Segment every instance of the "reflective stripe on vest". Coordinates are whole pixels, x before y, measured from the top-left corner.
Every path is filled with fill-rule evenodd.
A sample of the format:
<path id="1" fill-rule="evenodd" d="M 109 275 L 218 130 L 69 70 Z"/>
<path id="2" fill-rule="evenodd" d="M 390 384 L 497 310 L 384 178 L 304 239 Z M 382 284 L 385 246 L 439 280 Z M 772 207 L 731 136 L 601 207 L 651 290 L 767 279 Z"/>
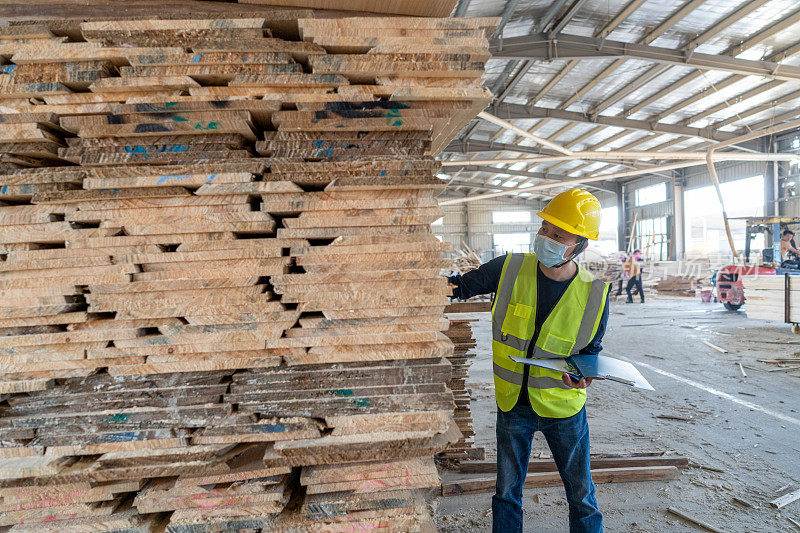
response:
<path id="1" fill-rule="evenodd" d="M 533 377 L 529 375 L 528 380 L 528 386 L 535 388 L 554 388 L 571 389 L 560 380 L 546 376 Z M 499 377 L 503 380 L 521 387 L 523 379 L 523 374 L 506 369 L 496 364 L 493 364 L 493 369 L 495 376 Z"/>
<path id="2" fill-rule="evenodd" d="M 518 350 L 523 351 L 527 350 L 527 342 L 511 335 L 502 333 L 502 326 L 507 314 L 510 300 L 512 295 L 514 285 L 521 269 L 525 255 L 514 253 L 508 258 L 504 276 L 506 280 L 510 280 L 513 282 L 503 282 L 499 287 L 492 310 L 492 325 L 493 339 L 506 345 Z"/>
<path id="3" fill-rule="evenodd" d="M 533 254 L 509 254 L 504 264 L 496 298 L 492 306 L 493 360 L 496 399 L 500 410 L 508 411 L 516 404 L 522 385 L 525 365 L 511 361 L 510 356 L 526 357 L 535 332 L 537 292 L 538 262 Z M 542 325 L 531 353 L 532 357 L 541 358 L 564 357 L 577 353 L 589 343 L 596 332 L 602 315 L 608 288 L 606 284 L 596 279 L 580 266 L 579 271 Z M 583 406 L 586 395 L 584 390 L 570 388 L 561 381 L 561 372 L 530 366 L 527 384 L 531 405 L 540 416 L 560 418 L 575 415 Z"/>

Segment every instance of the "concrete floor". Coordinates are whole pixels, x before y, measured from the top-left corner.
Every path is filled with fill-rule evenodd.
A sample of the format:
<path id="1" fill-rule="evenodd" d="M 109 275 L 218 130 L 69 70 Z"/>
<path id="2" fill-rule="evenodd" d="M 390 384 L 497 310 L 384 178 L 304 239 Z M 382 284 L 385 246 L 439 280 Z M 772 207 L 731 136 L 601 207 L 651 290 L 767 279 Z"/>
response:
<path id="1" fill-rule="evenodd" d="M 787 324 L 747 319 L 744 311 L 728 312 L 719 304 L 704 304 L 692 298 L 651 298 L 644 304 L 612 303 L 609 327 L 604 340 L 604 354 L 633 361 L 655 388 L 655 392 L 641 391 L 615 383 L 596 382 L 590 387 L 587 405 L 593 453 L 626 453 L 664 451 L 688 456 L 695 466 L 681 470 L 677 481 L 597 484 L 598 498 L 608 532 L 687 532 L 700 530 L 665 511 L 674 506 L 726 532 L 798 532 L 787 517 L 800 521 L 800 500 L 777 511 L 768 502 L 787 491 L 776 492 L 783 487 L 800 488 L 800 370 L 769 372 L 775 366 L 759 363 L 758 359 L 792 356 L 800 351 L 800 345 L 769 344 L 763 341 L 800 343 Z M 472 392 L 477 445 L 486 447 L 487 460 L 495 460 L 495 405 L 491 366 L 491 327 L 488 313 L 462 314 L 480 320 L 473 325 L 478 345 L 468 384 Z M 439 531 L 461 532 L 489 531 L 491 527 L 490 493 L 436 499 L 433 504 Z M 567 509 L 562 486 L 539 489 L 526 489 L 523 502 L 526 532 L 568 532 Z M 536 435 L 533 453 L 550 453 L 541 434 Z M 691 422 L 656 418 L 657 414 L 692 418 Z M 733 501 L 734 495 L 756 504 L 753 510 Z M 703 339 L 729 351 L 725 355 L 701 343 Z M 443 472 L 444 480 L 464 477 L 454 472 Z M 742 378 L 736 362 L 743 363 L 748 378 Z M 704 465 L 721 471 L 704 470 Z"/>

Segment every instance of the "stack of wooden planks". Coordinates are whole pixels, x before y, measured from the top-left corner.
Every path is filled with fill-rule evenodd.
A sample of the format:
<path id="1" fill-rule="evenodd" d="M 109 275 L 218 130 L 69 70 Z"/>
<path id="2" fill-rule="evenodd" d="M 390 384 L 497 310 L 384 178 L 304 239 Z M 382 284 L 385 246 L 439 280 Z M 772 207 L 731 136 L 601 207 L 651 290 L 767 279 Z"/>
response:
<path id="1" fill-rule="evenodd" d="M 697 286 L 697 280 L 695 277 L 687 275 L 681 276 L 672 276 L 670 275 L 663 279 L 659 280 L 655 286 L 655 288 L 659 294 L 671 296 L 695 296 L 695 290 Z"/>
<path id="2" fill-rule="evenodd" d="M 445 333 L 454 345 L 453 355 L 448 357 L 453 369 L 451 379 L 448 383 L 448 387 L 453 391 L 456 407 L 454 414 L 454 418 L 463 436 L 461 440 L 439 454 L 441 458 L 455 461 L 468 460 L 482 460 L 485 455 L 485 450 L 474 445 L 474 435 L 473 422 L 470 405 L 471 399 L 466 383 L 468 376 L 468 370 L 475 355 L 474 349 L 476 345 L 471 323 L 478 319 L 458 318 L 449 314 L 450 326 Z"/>
<path id="3" fill-rule="evenodd" d="M 789 275 L 739 276 L 744 288 L 745 308 L 748 318 L 752 318 L 786 322 L 800 322 L 800 275 Z M 788 320 L 786 315 L 787 309 L 788 302 Z"/>
<path id="4" fill-rule="evenodd" d="M 449 291 L 440 271 L 450 265 L 429 224 L 441 216 L 435 198 L 442 187 L 433 155 L 489 101 L 479 84 L 495 19 L 353 18 L 302 18 L 270 7 L 263 16 L 187 15 L 183 18 L 122 18 L 109 16 L 15 20 L 0 33 L 0 289 L 0 525 L 14 531 L 166 531 L 387 529 L 395 531 L 428 530 L 433 526 L 419 491 L 440 485 L 432 457 L 462 438 L 464 361 L 454 354 L 443 313 Z"/>

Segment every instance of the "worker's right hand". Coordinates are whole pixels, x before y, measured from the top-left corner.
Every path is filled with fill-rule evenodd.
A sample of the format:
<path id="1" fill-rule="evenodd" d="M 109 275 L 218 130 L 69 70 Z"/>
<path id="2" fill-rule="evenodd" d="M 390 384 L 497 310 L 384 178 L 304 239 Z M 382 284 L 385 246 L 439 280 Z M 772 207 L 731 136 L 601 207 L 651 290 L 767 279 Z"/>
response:
<path id="1" fill-rule="evenodd" d="M 586 389 L 591 383 L 594 378 L 582 378 L 578 381 L 574 381 L 570 375 L 566 372 L 562 374 L 562 382 L 571 388 L 580 389 Z"/>

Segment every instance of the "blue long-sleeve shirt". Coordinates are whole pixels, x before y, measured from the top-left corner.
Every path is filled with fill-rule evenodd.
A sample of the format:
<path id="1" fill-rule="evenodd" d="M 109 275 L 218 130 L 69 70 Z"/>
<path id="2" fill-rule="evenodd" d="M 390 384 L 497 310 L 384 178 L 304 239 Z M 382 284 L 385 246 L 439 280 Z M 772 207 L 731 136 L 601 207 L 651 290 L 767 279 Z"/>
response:
<path id="1" fill-rule="evenodd" d="M 506 256 L 500 256 L 484 264 L 478 268 L 463 275 L 457 274 L 448 278 L 450 283 L 456 286 L 452 296 L 459 299 L 466 299 L 477 295 L 497 292 L 499 286 L 502 269 Z M 574 277 L 564 281 L 555 281 L 544 275 L 539 268 L 537 274 L 537 306 L 534 339 L 537 337 L 544 322 L 564 293 Z M 579 354 L 598 355 L 602 349 L 601 342 L 604 335 L 609 314 L 609 301 L 607 297 L 602 316 L 597 331 L 587 346 L 580 350 Z M 521 390 L 520 398 L 528 405 L 529 401 L 528 395 L 522 393 L 527 390 L 528 366 L 524 368 L 523 386 Z M 529 358 L 534 346 L 532 341 L 528 349 Z"/>

